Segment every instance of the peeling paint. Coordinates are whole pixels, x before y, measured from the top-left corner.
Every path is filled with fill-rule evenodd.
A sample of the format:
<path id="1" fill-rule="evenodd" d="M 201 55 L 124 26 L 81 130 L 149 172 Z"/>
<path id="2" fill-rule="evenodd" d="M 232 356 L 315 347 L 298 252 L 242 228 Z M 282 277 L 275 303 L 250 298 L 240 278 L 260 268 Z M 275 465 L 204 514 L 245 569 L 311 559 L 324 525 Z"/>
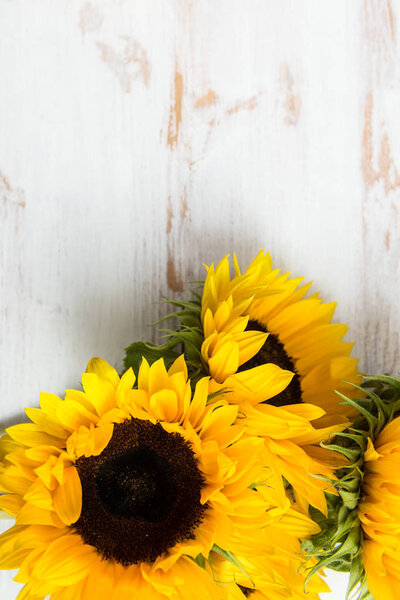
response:
<path id="1" fill-rule="evenodd" d="M 390 0 L 364 0 L 362 19 L 364 23 L 364 37 L 366 44 L 366 53 L 365 60 L 367 67 L 366 75 L 370 87 L 375 88 L 375 86 L 390 85 L 397 72 L 398 64 L 396 48 L 396 24 L 395 17 Z"/>
<path id="2" fill-rule="evenodd" d="M 374 43 L 382 43 L 386 38 L 390 37 L 392 42 L 396 42 L 396 24 L 392 6 L 391 4 L 391 0 L 364 0 L 365 32 L 367 39 Z"/>
<path id="3" fill-rule="evenodd" d="M 254 96 L 250 98 L 249 99 L 238 102 L 235 106 L 231 108 L 226 111 L 228 115 L 231 115 L 236 113 L 242 110 L 246 110 L 250 111 L 255 109 L 256 108 L 258 104 L 258 100 L 256 96 Z"/>
<path id="4" fill-rule="evenodd" d="M 387 7 L 389 23 L 391 34 L 393 41 L 397 40 L 396 39 L 396 24 L 391 3 L 391 0 L 387 0 Z"/>
<path id="5" fill-rule="evenodd" d="M 200 97 L 196 99 L 195 104 L 195 108 L 199 109 L 200 108 L 209 107 L 207 106 L 215 105 L 217 100 L 217 95 L 214 90 L 210 89 L 207 93 Z"/>
<path id="6" fill-rule="evenodd" d="M 172 205 L 171 196 L 169 196 L 167 202 L 167 222 L 166 233 L 170 233 L 172 229 L 173 211 Z"/>
<path id="7" fill-rule="evenodd" d="M 397 190 L 400 186 L 400 176 L 394 164 L 388 137 L 386 132 L 382 137 L 378 161 L 379 167 L 379 171 L 384 182 L 386 196 L 391 191 Z"/>
<path id="8" fill-rule="evenodd" d="M 94 4 L 90 2 L 86 2 L 82 7 L 79 14 L 79 27 L 81 31 L 82 35 L 91 32 L 98 30 L 101 26 L 103 21 L 103 17 L 98 7 Z"/>
<path id="9" fill-rule="evenodd" d="M 118 51 L 103 42 L 98 41 L 97 44 L 101 54 L 101 59 L 110 69 L 117 78 L 124 92 L 128 94 L 131 90 L 132 82 L 136 80 L 142 80 L 146 87 L 149 83 L 150 75 L 150 65 L 148 59 L 146 50 L 135 40 L 129 37 L 124 37 L 125 43 L 124 47 Z"/>
<path id="10" fill-rule="evenodd" d="M 11 239 L 11 254 L 13 257 L 13 276 L 19 287 L 23 286 L 23 274 L 22 267 L 23 261 L 18 261 L 17 257 L 24 237 L 23 232 L 23 228 L 26 221 L 24 216 L 25 212 L 26 204 L 24 191 L 20 188 L 14 188 L 10 183 L 9 179 L 0 171 L 0 220 L 6 223 L 5 227 L 9 234 Z M 3 268 L 7 269 L 8 261 L 6 261 L 6 266 L 3 262 Z M 7 234 L 5 241 L 8 245 L 7 238 Z M 0 251 L 0 261 L 2 259 Z M 6 255 L 3 254 L 3 260 Z"/>
<path id="11" fill-rule="evenodd" d="M 207 135 L 206 135 L 203 149 L 203 153 L 205 153 L 207 149 L 210 140 L 214 129 L 217 123 L 216 119 L 214 118 L 208 121 L 208 128 Z"/>
<path id="12" fill-rule="evenodd" d="M 177 271 L 171 251 L 168 252 L 167 271 L 167 279 L 168 287 L 174 292 L 181 292 L 184 290 L 184 286 L 181 274 Z"/>
<path id="13" fill-rule="evenodd" d="M 400 187 L 400 176 L 394 163 L 391 151 L 389 139 L 388 135 L 384 129 L 384 124 L 380 125 L 383 130 L 380 141 L 375 145 L 379 147 L 377 162 L 377 169 L 374 165 L 374 140 L 372 119 L 373 115 L 373 96 L 372 92 L 367 92 L 364 110 L 364 123 L 362 141 L 362 168 L 364 180 L 367 189 L 371 188 L 377 182 L 382 181 L 386 195 Z"/>
<path id="14" fill-rule="evenodd" d="M 387 230 L 385 236 L 385 245 L 387 250 L 391 249 L 390 248 L 390 239 L 391 235 L 390 230 Z"/>
<path id="15" fill-rule="evenodd" d="M 24 209 L 26 206 L 25 195 L 23 190 L 19 188 L 13 188 L 10 183 L 8 178 L 0 171 L 0 200 L 1 202 L 0 207 L 3 206 L 3 219 L 7 218 L 7 208 L 12 206 Z"/>
<path id="16" fill-rule="evenodd" d="M 170 107 L 170 112 L 168 128 L 167 143 L 170 148 L 174 148 L 177 144 L 179 136 L 179 132 L 182 119 L 182 110 L 183 88 L 183 77 L 176 65 L 174 77 L 172 96 L 172 101 Z"/>
<path id="17" fill-rule="evenodd" d="M 0 191 L 2 187 L 4 189 L 2 190 L 11 191 L 11 187 L 10 183 L 8 179 L 5 175 L 0 172 Z"/>
<path id="18" fill-rule="evenodd" d="M 373 168 L 373 159 L 372 136 L 372 120 L 373 98 L 372 92 L 368 92 L 366 98 L 364 112 L 364 122 L 362 142 L 362 167 L 364 179 L 367 188 L 372 186 L 375 180 L 375 176 Z"/>
<path id="19" fill-rule="evenodd" d="M 300 116 L 301 108 L 301 97 L 296 93 L 294 79 L 287 63 L 283 63 L 281 67 L 281 79 L 284 89 L 284 100 L 283 105 L 285 112 L 284 122 L 288 125 L 297 125 Z"/>
<path id="20" fill-rule="evenodd" d="M 188 211 L 187 192 L 186 188 L 185 187 L 183 195 L 181 199 L 180 215 L 182 222 L 187 217 Z"/>

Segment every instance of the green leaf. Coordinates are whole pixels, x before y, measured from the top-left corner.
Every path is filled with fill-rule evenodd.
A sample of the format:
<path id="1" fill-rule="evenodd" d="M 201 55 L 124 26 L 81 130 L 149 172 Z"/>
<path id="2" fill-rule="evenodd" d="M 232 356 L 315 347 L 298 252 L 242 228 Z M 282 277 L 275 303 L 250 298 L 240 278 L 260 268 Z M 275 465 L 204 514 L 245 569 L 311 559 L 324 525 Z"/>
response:
<path id="1" fill-rule="evenodd" d="M 378 383 L 383 383 L 395 389 L 400 396 L 400 379 L 391 376 L 379 375 L 374 376 L 370 376 L 365 380 L 364 385 L 370 386 L 374 386 Z"/>
<path id="2" fill-rule="evenodd" d="M 164 359 L 167 368 L 182 354 L 173 349 L 177 344 L 176 340 L 170 339 L 166 344 L 158 346 L 149 343 L 141 342 L 135 342 L 125 350 L 126 354 L 124 360 L 124 365 L 126 371 L 131 366 L 137 377 L 143 357 L 151 364 L 160 358 Z"/>

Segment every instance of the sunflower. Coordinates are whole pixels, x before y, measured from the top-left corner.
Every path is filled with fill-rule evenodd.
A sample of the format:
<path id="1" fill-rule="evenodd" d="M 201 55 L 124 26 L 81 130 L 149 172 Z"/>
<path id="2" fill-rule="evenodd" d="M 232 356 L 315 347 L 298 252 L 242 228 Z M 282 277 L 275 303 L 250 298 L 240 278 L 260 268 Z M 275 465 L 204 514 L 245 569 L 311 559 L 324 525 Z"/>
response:
<path id="1" fill-rule="evenodd" d="M 67 390 L 64 400 L 52 394 L 41 394 L 39 408 L 25 410 L 32 423 L 11 426 L 1 440 L 0 507 L 16 518 L 15 525 L 0 536 L 0 568 L 18 570 L 15 580 L 25 585 L 18 600 L 42 600 L 50 594 L 51 600 L 88 600 L 94 598 L 130 600 L 133 592 L 137 599 L 224 599 L 237 588 L 235 583 L 225 586 L 216 585 L 213 570 L 213 560 L 237 564 L 235 556 L 245 544 L 249 549 L 265 536 L 264 527 L 283 512 L 278 508 L 272 509 L 268 494 L 258 492 L 256 483 L 266 479 L 266 465 L 262 462 L 263 444 L 259 438 L 243 434 L 243 424 L 236 420 L 238 408 L 217 397 L 210 404 L 208 377 L 198 381 L 193 396 L 183 357 L 179 357 L 167 371 L 162 359 L 150 365 L 143 359 L 135 389 L 135 376 L 131 368 L 121 378 L 109 364 L 97 358 L 91 360 L 82 379 L 83 391 Z"/>
<path id="2" fill-rule="evenodd" d="M 340 408 L 334 389 L 356 396 L 353 386 L 342 381 L 358 382 L 357 361 L 349 356 L 353 345 L 340 341 L 348 328 L 330 322 L 335 308 L 335 303 L 323 304 L 317 294 L 305 299 L 311 284 L 300 287 L 301 279 L 288 279 L 288 274 L 279 275 L 279 270 L 273 270 L 270 256 L 261 251 L 242 275 L 234 256 L 235 275 L 231 278 L 227 256 L 214 268 L 213 264 L 208 268 L 202 296 L 200 316 L 204 335 L 201 351 L 202 359 L 212 378 L 212 390 L 230 388 L 229 402 L 239 404 L 241 412 L 245 414 L 249 433 L 263 437 L 269 464 L 273 463 L 293 489 L 293 496 L 307 509 L 308 503 L 325 513 L 327 509 L 324 492 L 327 488 L 334 494 L 336 490 L 324 481 L 333 477 L 333 468 L 339 465 L 338 458 L 320 447 L 319 443 L 328 438 L 331 433 L 344 428 L 348 422 L 346 416 L 354 412 L 351 407 Z"/>
<path id="3" fill-rule="evenodd" d="M 317 294 L 304 298 L 311 287 L 310 283 L 300 286 L 302 278 L 288 278 L 290 274 L 280 274 L 278 270 L 273 270 L 270 255 L 260 251 L 242 275 L 235 255 L 234 258 L 235 275 L 231 279 L 228 257 L 224 258 L 214 270 L 213 264 L 208 268 L 201 302 L 201 317 L 204 333 L 202 356 L 214 380 L 222 384 L 231 376 L 257 366 L 272 363 L 294 373 L 291 383 L 273 398 L 268 398 L 269 403 L 278 406 L 305 403 L 314 404 L 334 417 L 340 412 L 353 413 L 350 407 L 345 408 L 339 405 L 336 390 L 352 398 L 357 392 L 352 384 L 360 384 L 356 359 L 349 356 L 354 345 L 341 341 L 347 330 L 345 325 L 331 323 L 336 303 L 323 303 Z"/>
<path id="4" fill-rule="evenodd" d="M 362 487 L 364 498 L 358 508 L 358 514 L 364 534 L 363 555 L 367 584 L 370 591 L 375 600 L 397 600 L 400 596 L 400 444 L 400 417 L 397 417 L 386 426 L 373 443 L 370 437 L 368 441 L 368 447 L 364 457 L 364 479 Z"/>
<path id="5" fill-rule="evenodd" d="M 337 570 L 350 572 L 348 595 L 360 600 L 397 600 L 400 596 L 400 390 L 400 379 L 383 376 L 367 380 L 363 384 L 364 397 L 355 400 L 347 399 L 348 403 L 359 410 L 359 414 L 351 428 L 338 434 L 333 441 L 334 448 L 348 458 L 348 465 L 337 472 L 336 486 L 340 495 L 330 502 L 328 518 L 318 519 L 322 531 L 311 536 L 302 546 L 309 556 L 318 559 L 312 572 L 326 566 Z"/>

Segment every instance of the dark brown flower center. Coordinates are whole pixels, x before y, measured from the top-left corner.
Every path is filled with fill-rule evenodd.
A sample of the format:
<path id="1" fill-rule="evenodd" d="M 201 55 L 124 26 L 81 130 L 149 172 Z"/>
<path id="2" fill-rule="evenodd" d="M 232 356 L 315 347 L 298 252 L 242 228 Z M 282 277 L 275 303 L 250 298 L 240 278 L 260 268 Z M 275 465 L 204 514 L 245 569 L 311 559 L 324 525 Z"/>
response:
<path id="1" fill-rule="evenodd" d="M 249 588 L 242 586 L 238 585 L 240 586 L 238 586 L 246 598 L 250 596 L 251 594 L 255 592 L 255 589 L 253 588 Z"/>
<path id="2" fill-rule="evenodd" d="M 277 335 L 269 333 L 266 341 L 257 354 L 239 368 L 240 372 L 252 368 L 269 363 L 275 364 L 284 369 L 296 373 L 287 388 L 277 395 L 269 399 L 266 403 L 276 406 L 281 406 L 300 403 L 302 402 L 302 396 L 300 380 L 299 376 L 296 370 L 294 361 L 287 353 L 284 346 L 280 341 Z M 246 330 L 258 331 L 266 333 L 267 329 L 256 320 L 249 320 Z"/>
<path id="3" fill-rule="evenodd" d="M 82 510 L 79 520 L 73 525 L 85 542 L 95 547 L 104 558 L 114 560 L 126 566 L 143 561 L 153 562 L 157 557 L 177 543 L 194 538 L 194 531 L 204 518 L 205 506 L 200 503 L 201 488 L 204 482 L 192 450 L 184 438 L 177 433 L 167 433 L 161 425 L 138 419 L 131 419 L 115 425 L 113 435 L 108 445 L 99 456 L 80 457 L 75 464 L 82 484 Z"/>
<path id="4" fill-rule="evenodd" d="M 129 519 L 138 519 L 154 523 L 160 522 L 169 514 L 177 492 L 175 479 L 167 460 L 145 445 L 141 445 L 131 450 L 108 459 L 98 466 L 95 477 L 99 497 L 111 514 Z"/>

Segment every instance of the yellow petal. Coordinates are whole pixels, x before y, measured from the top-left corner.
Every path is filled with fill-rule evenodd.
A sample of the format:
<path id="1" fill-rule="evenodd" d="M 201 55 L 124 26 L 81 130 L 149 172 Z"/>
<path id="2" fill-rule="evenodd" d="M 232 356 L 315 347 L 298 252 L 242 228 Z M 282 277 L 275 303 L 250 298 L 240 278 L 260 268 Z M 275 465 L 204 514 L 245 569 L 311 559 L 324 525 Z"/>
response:
<path id="1" fill-rule="evenodd" d="M 8 428 L 5 430 L 11 438 L 18 442 L 27 446 L 48 445 L 54 445 L 61 448 L 65 442 L 59 438 L 53 437 L 43 432 L 42 428 L 34 424 L 24 423 L 25 424 L 15 425 Z"/>
<path id="2" fill-rule="evenodd" d="M 229 428 L 234 422 L 238 413 L 238 406 L 232 405 L 221 406 L 209 412 L 203 421 L 201 432 L 201 436 L 202 440 L 213 439 L 218 441 L 220 434 L 224 433 L 225 429 Z"/>
<path id="3" fill-rule="evenodd" d="M 106 361 L 98 357 L 93 357 L 89 362 L 86 369 L 86 373 L 92 373 L 97 374 L 99 378 L 108 381 L 115 389 L 119 385 L 120 379 L 116 370 Z"/>
<path id="4" fill-rule="evenodd" d="M 24 495 L 31 484 L 31 480 L 23 477 L 19 471 L 16 467 L 10 467 L 0 471 L 0 491 L 8 493 L 16 493 L 22 496 Z"/>
<path id="5" fill-rule="evenodd" d="M 54 446 L 37 446 L 27 449 L 25 452 L 26 457 L 30 459 L 39 463 L 43 463 L 47 461 L 49 457 L 53 455 L 57 456 L 61 453 L 61 449 Z"/>
<path id="6" fill-rule="evenodd" d="M 165 367 L 164 360 L 160 358 L 150 366 L 149 373 L 149 386 L 148 390 L 151 395 L 158 391 L 164 389 L 169 389 L 170 385 L 169 378 Z"/>
<path id="7" fill-rule="evenodd" d="M 232 389 L 234 393 L 229 397 L 229 401 L 234 403 L 249 402 L 252 404 L 263 402 L 273 397 L 281 392 L 288 386 L 295 373 L 282 369 L 276 365 L 268 363 L 236 374 L 226 380 L 224 385 Z"/>
<path id="8" fill-rule="evenodd" d="M 73 400 L 68 400 L 66 399 L 57 406 L 57 417 L 60 423 L 62 423 L 65 428 L 71 432 L 76 430 L 81 426 L 88 426 L 92 423 L 96 423 L 98 420 L 98 416 L 92 412 L 89 411 L 79 403 Z"/>
<path id="9" fill-rule="evenodd" d="M 90 570 L 91 566 L 99 560 L 96 555 L 94 549 L 90 546 L 84 544 L 79 535 L 68 535 L 60 538 L 51 543 L 43 555 L 36 563 L 33 569 L 33 576 L 34 578 L 47 580 L 51 585 L 58 585 L 67 587 L 77 582 L 87 575 Z"/>
<path id="10" fill-rule="evenodd" d="M 105 423 L 98 427 L 94 428 L 93 435 L 94 443 L 92 451 L 92 455 L 97 456 L 101 453 L 108 444 L 111 438 L 113 433 L 114 427 L 113 423 Z"/>
<path id="11" fill-rule="evenodd" d="M 132 368 L 129 368 L 122 376 L 116 391 L 117 406 L 123 406 L 125 402 L 127 393 L 132 389 L 136 379 L 135 375 Z"/>
<path id="12" fill-rule="evenodd" d="M 14 494 L 2 494 L 0 497 L 0 509 L 13 516 L 17 515 L 24 503 L 22 498 L 18 495 Z"/>
<path id="13" fill-rule="evenodd" d="M 320 528 L 311 518 L 296 511 L 291 508 L 282 518 L 279 523 L 280 526 L 291 535 L 300 538 L 306 538 L 313 534 L 320 532 Z"/>
<path id="14" fill-rule="evenodd" d="M 114 565 L 104 561 L 102 561 L 92 569 L 89 573 L 87 581 L 86 581 L 84 598 L 96 600 L 111 598 L 115 589 L 116 582 L 114 578 Z"/>
<path id="15" fill-rule="evenodd" d="M 29 549 L 23 548 L 19 548 L 15 550 L 8 553 L 0 562 L 0 569 L 17 569 L 22 563 L 26 557 L 29 553 Z"/>
<path id="16" fill-rule="evenodd" d="M 86 373 L 82 375 L 82 384 L 87 397 L 100 417 L 108 411 L 116 406 L 115 392 L 115 388 L 110 382 L 103 379 L 100 379 L 98 375 L 93 373 Z"/>
<path id="17" fill-rule="evenodd" d="M 169 377 L 170 377 L 176 373 L 183 373 L 185 376 L 185 380 L 187 380 L 188 374 L 186 363 L 184 358 L 184 354 L 182 354 L 175 360 L 169 369 L 168 372 Z"/>
<path id="18" fill-rule="evenodd" d="M 62 402 L 61 398 L 54 394 L 47 393 L 41 392 L 39 397 L 40 405 L 44 413 L 56 421 L 56 409 L 58 405 Z"/>
<path id="19" fill-rule="evenodd" d="M 36 479 L 32 484 L 27 492 L 24 496 L 24 500 L 37 507 L 45 509 L 51 511 L 53 510 L 53 499 L 51 493 L 40 479 Z"/>
<path id="20" fill-rule="evenodd" d="M 149 377 L 150 367 L 148 362 L 143 356 L 140 366 L 138 376 L 138 389 L 141 390 L 148 391 L 149 389 Z"/>
<path id="21" fill-rule="evenodd" d="M 172 422 L 176 420 L 178 413 L 178 399 L 175 391 L 164 389 L 151 395 L 150 400 L 150 411 L 157 419 Z"/>
<path id="22" fill-rule="evenodd" d="M 213 334 L 216 330 L 215 322 L 213 316 L 212 312 L 208 307 L 204 315 L 203 324 L 203 328 L 204 338 L 206 338 Z"/>
<path id="23" fill-rule="evenodd" d="M 208 397 L 209 389 L 209 377 L 205 377 L 200 379 L 196 385 L 195 390 L 192 401 L 189 406 L 187 411 L 185 414 L 184 422 L 189 421 L 195 429 L 199 425 L 202 419 L 206 406 Z"/>
<path id="24" fill-rule="evenodd" d="M 76 458 L 83 456 L 99 455 L 110 441 L 113 431 L 114 423 L 106 422 L 94 428 L 93 425 L 89 428 L 82 426 L 67 439 L 67 449 L 68 453 Z"/>
<path id="25" fill-rule="evenodd" d="M 230 279 L 229 254 L 227 254 L 219 263 L 216 268 L 214 276 L 218 295 L 219 297 L 223 297 L 227 295 L 227 290 L 229 289 Z"/>
<path id="26" fill-rule="evenodd" d="M 71 467 L 65 470 L 64 479 L 64 483 L 57 488 L 53 494 L 54 508 L 60 518 L 66 525 L 70 525 L 78 520 L 81 512 L 82 504 L 82 488 L 80 479 L 76 467 Z"/>
<path id="27" fill-rule="evenodd" d="M 287 405 L 283 408 L 286 412 L 290 412 L 306 420 L 311 421 L 318 419 L 325 415 L 325 411 L 321 408 L 312 404 L 302 403 L 298 403 L 300 404 Z"/>
<path id="28" fill-rule="evenodd" d="M 68 434 L 65 428 L 57 421 L 56 417 L 49 417 L 42 409 L 32 408 L 26 408 L 25 412 L 30 420 L 41 428 L 46 433 L 57 438 L 65 439 Z"/>
<path id="29" fill-rule="evenodd" d="M 231 316 L 231 310 L 229 305 L 227 301 L 222 301 L 219 306 L 214 315 L 215 328 L 219 332 L 223 330 Z"/>
<path id="30" fill-rule="evenodd" d="M 58 456 L 50 455 L 48 459 L 41 465 L 34 470 L 34 472 L 41 480 L 48 489 L 51 490 L 55 489 L 57 486 L 57 481 L 53 472 L 54 469 L 58 461 Z M 57 474 L 60 475 L 60 473 Z"/>
<path id="31" fill-rule="evenodd" d="M 48 525 L 62 528 L 64 525 L 55 512 L 36 507 L 28 503 L 26 503 L 21 510 L 17 516 L 16 521 L 17 525 Z"/>
<path id="32" fill-rule="evenodd" d="M 240 359 L 240 365 L 242 365 L 256 355 L 258 351 L 262 348 L 269 334 L 257 331 L 246 331 L 237 336 L 237 341 L 239 349 Z"/>
<path id="33" fill-rule="evenodd" d="M 214 379 L 219 383 L 223 383 L 226 379 L 228 377 L 236 373 L 239 366 L 239 349 L 238 344 L 234 341 L 225 341 L 214 355 L 208 360 L 210 372 Z"/>
<path id="34" fill-rule="evenodd" d="M 367 444 L 367 448 L 364 454 L 364 460 L 367 461 L 371 461 L 379 459 L 382 455 L 377 452 L 374 447 L 374 445 L 371 439 L 372 438 L 368 438 Z"/>

